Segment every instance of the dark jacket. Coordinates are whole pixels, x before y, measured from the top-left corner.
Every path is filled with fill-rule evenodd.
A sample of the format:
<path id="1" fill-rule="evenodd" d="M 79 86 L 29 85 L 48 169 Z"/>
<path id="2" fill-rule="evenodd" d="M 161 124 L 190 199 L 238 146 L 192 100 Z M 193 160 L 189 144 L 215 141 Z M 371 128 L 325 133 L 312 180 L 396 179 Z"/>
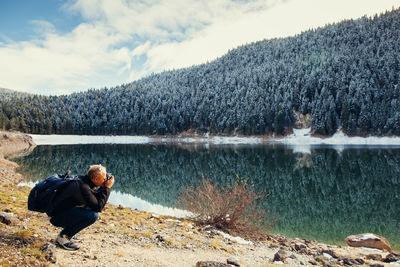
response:
<path id="1" fill-rule="evenodd" d="M 87 176 L 79 176 L 79 179 L 75 180 L 71 182 L 56 195 L 54 201 L 54 212 L 51 214 L 56 214 L 61 211 L 63 211 L 75 207 L 87 207 L 94 211 L 99 212 L 103 209 L 109 197 L 110 193 L 110 189 L 105 187 L 101 187 L 97 189 L 94 188 L 96 187 L 93 183 Z"/>

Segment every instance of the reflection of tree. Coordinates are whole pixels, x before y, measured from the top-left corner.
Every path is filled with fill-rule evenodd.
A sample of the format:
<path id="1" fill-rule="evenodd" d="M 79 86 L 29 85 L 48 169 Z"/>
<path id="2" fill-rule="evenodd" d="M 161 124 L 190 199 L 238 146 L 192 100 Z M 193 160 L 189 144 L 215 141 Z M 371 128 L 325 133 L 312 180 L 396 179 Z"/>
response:
<path id="1" fill-rule="evenodd" d="M 307 154 L 306 154 L 301 153 L 296 155 L 296 163 L 294 171 L 295 170 L 305 168 L 310 168 L 312 163 L 311 159 L 311 155 Z"/>
<path id="2" fill-rule="evenodd" d="M 301 236 L 323 240 L 334 240 L 338 236 L 340 241 L 347 235 L 360 232 L 373 232 L 384 235 L 394 244 L 400 244 L 400 236 L 396 229 L 400 229 L 400 206 L 395 204 L 400 201 L 400 149 L 346 149 L 340 156 L 334 149 L 315 149 L 312 154 L 301 157 L 282 147 L 217 147 L 189 149 L 168 145 L 79 145 L 77 146 L 39 146 L 27 157 L 16 159 L 21 166 L 21 172 L 31 179 L 41 179 L 54 172 L 63 172 L 68 168 L 74 173 L 83 173 L 91 164 L 100 163 L 106 166 L 116 177 L 115 189 L 119 191 L 137 196 L 148 201 L 166 206 L 174 206 L 176 198 L 184 189 L 186 185 L 198 185 L 203 175 L 219 186 L 223 186 L 235 179 L 236 175 L 242 178 L 249 178 L 260 192 L 265 189 L 269 195 L 268 201 L 264 200 L 263 205 L 270 210 L 271 215 L 280 215 L 275 231 L 294 236 Z"/>

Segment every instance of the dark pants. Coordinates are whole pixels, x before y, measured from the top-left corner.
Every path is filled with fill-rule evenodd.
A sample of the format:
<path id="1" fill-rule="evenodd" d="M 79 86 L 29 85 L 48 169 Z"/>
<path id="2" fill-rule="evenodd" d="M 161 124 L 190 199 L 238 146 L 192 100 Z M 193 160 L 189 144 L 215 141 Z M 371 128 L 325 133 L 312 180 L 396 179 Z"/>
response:
<path id="1" fill-rule="evenodd" d="M 86 208 L 82 208 L 76 207 L 71 209 L 57 213 L 50 219 L 51 224 L 58 227 L 62 227 L 63 229 L 61 233 L 67 235 L 68 237 L 72 237 L 80 231 L 94 223 L 98 218 L 98 213 Z"/>

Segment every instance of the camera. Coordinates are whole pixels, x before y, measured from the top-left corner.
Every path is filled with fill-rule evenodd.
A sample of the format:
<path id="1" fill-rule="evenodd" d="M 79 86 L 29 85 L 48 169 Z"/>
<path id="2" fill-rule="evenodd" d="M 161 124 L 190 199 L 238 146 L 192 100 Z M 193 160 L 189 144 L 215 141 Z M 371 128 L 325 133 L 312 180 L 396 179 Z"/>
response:
<path id="1" fill-rule="evenodd" d="M 110 180 L 113 176 L 111 173 L 106 173 L 106 181 Z"/>

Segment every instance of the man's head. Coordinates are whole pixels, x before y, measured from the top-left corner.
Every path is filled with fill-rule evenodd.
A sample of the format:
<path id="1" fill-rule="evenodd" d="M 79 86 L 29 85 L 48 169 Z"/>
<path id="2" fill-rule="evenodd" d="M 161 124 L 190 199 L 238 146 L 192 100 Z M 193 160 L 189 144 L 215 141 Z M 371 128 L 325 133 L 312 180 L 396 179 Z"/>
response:
<path id="1" fill-rule="evenodd" d="M 99 164 L 99 165 L 91 165 L 87 173 L 88 178 L 97 186 L 100 186 L 105 182 L 106 178 L 106 168 L 103 166 Z"/>

